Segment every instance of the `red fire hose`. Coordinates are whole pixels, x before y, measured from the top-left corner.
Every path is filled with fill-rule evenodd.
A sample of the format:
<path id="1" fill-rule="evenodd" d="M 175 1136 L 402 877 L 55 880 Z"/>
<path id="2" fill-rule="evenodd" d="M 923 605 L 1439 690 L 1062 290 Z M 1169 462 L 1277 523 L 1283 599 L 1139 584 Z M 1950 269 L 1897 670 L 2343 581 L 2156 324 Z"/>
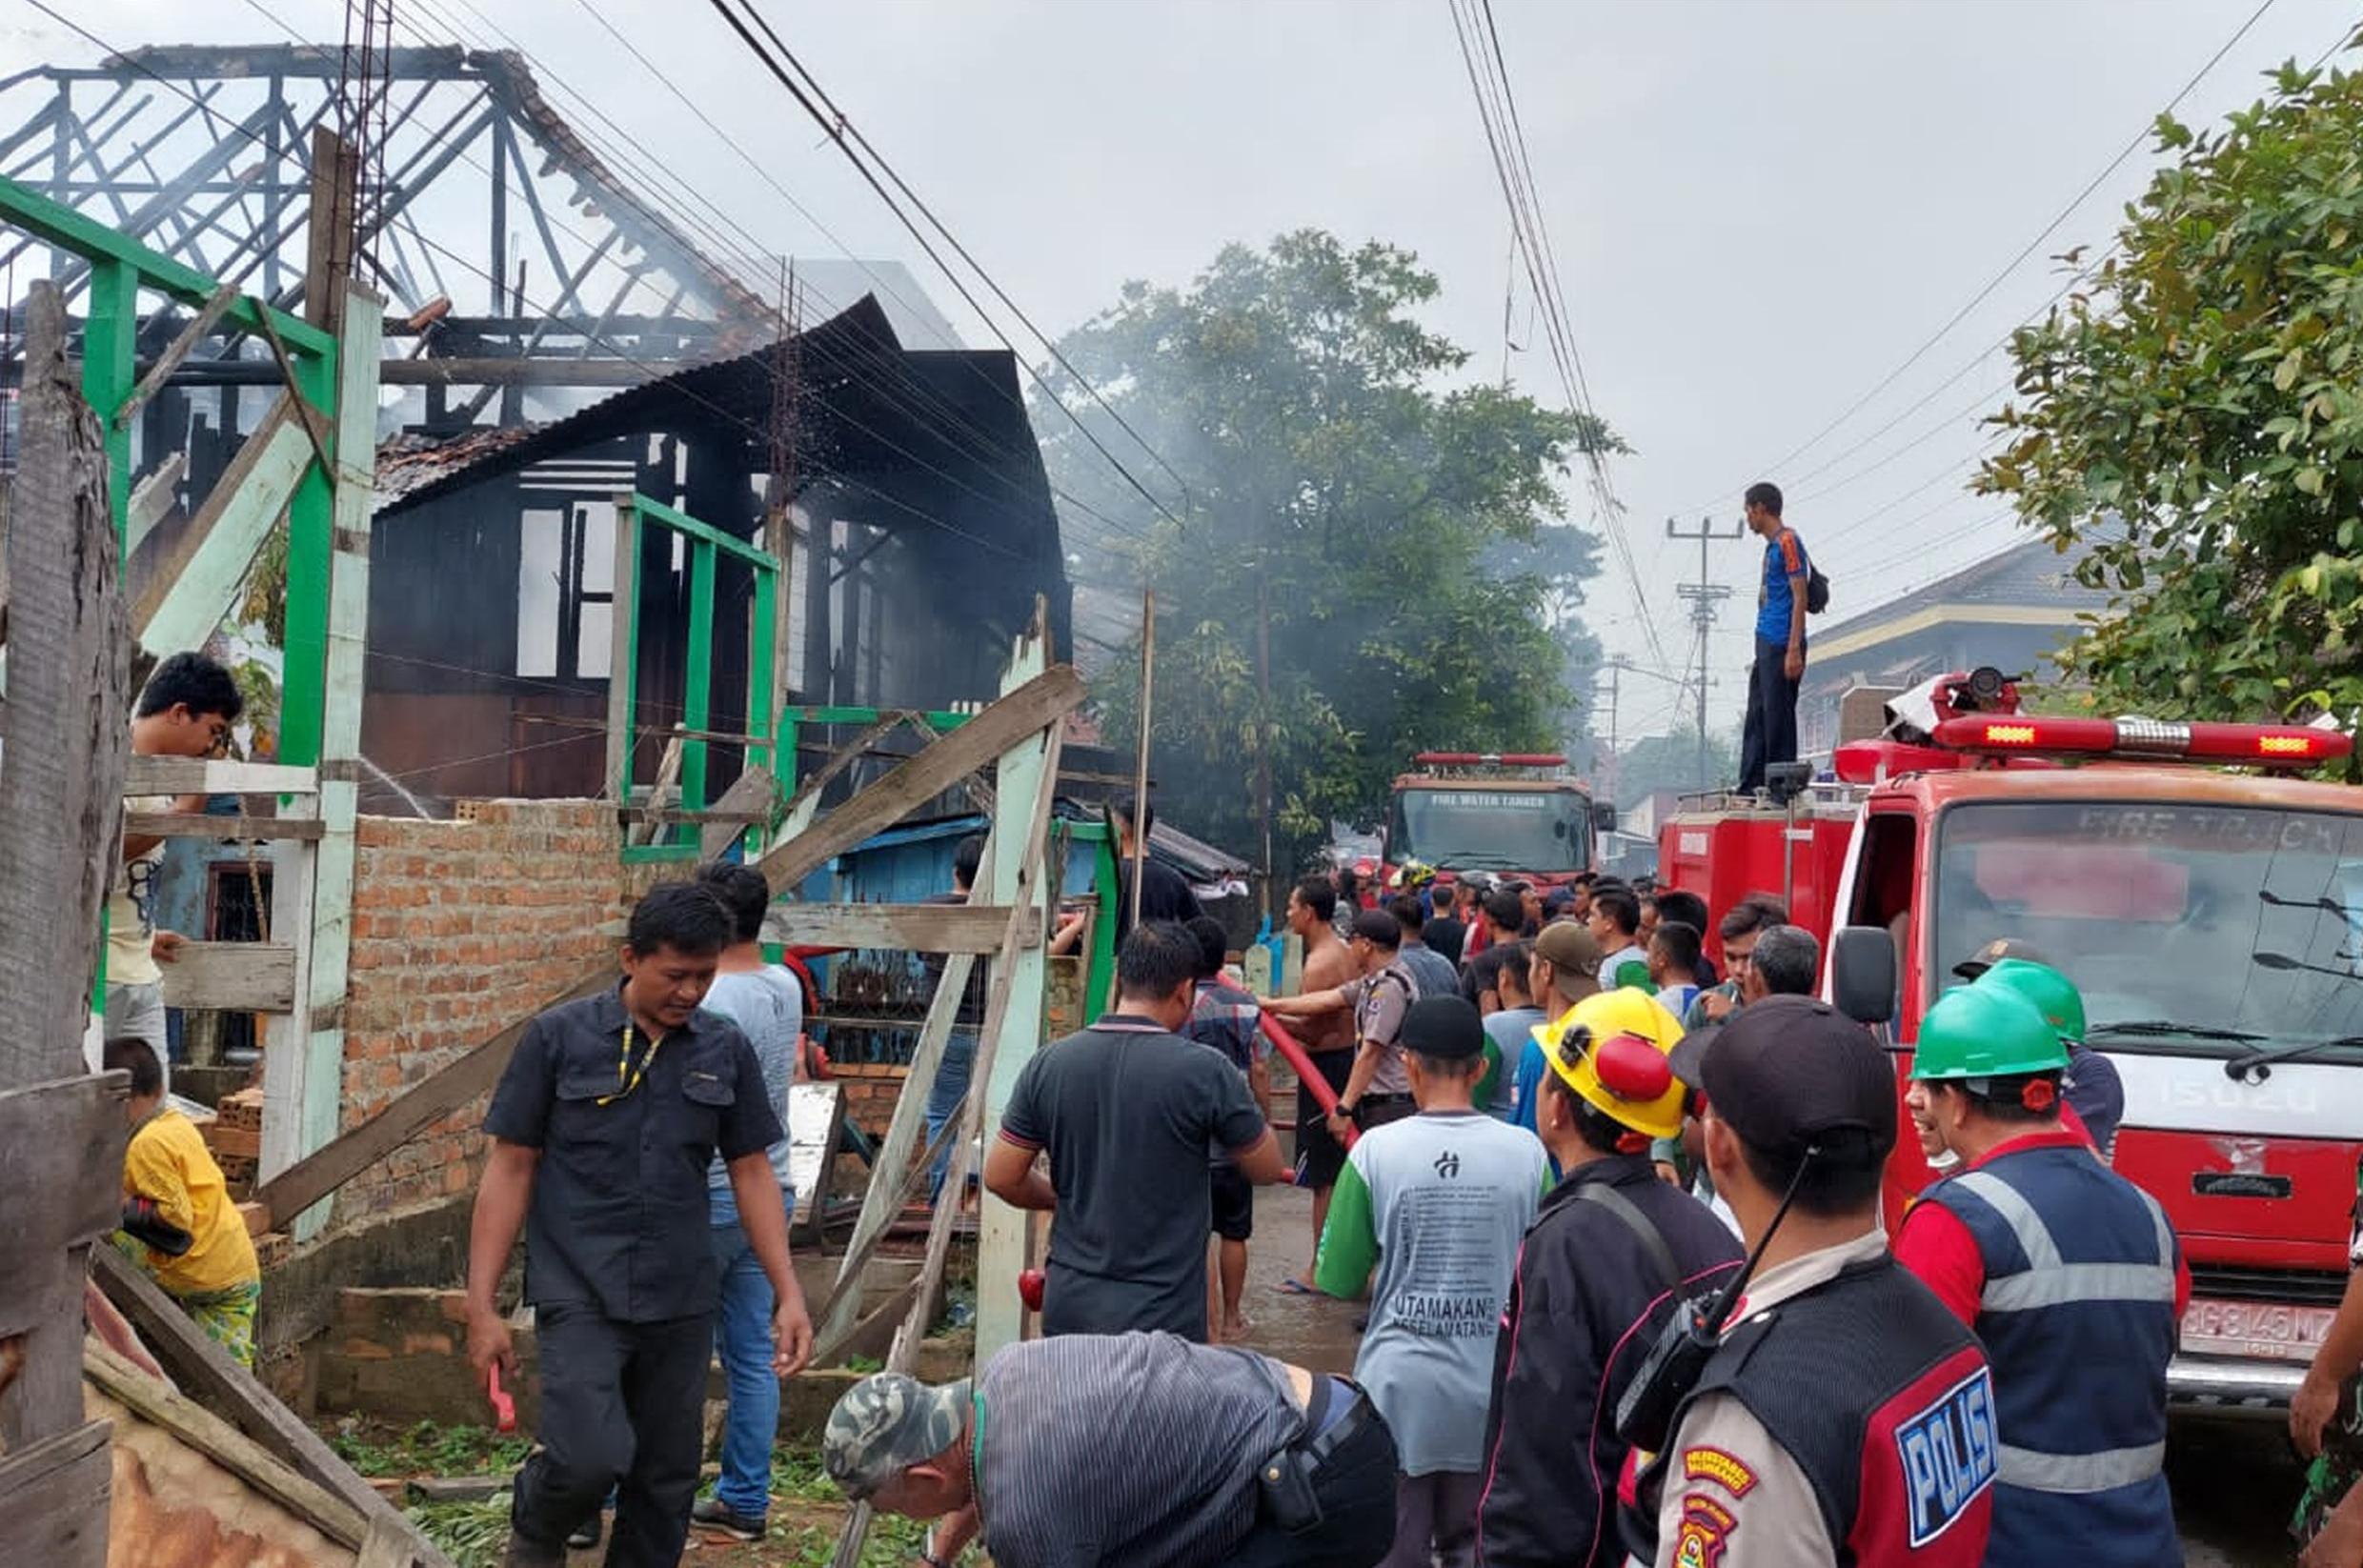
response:
<path id="1" fill-rule="evenodd" d="M 1325 1114 L 1337 1110 L 1338 1097 L 1302 1045 L 1291 1036 L 1271 1013 L 1260 1012 L 1260 1028 L 1276 1049 L 1294 1068 L 1301 1081 Z M 1358 1130 L 1349 1126 L 1343 1142 L 1350 1150 L 1358 1136 Z"/>

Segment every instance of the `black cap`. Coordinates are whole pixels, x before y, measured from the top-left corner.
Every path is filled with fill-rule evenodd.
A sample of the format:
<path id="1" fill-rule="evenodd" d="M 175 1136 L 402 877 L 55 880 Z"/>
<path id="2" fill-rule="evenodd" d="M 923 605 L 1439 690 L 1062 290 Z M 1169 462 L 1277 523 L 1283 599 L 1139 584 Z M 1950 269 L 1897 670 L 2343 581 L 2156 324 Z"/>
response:
<path id="1" fill-rule="evenodd" d="M 1479 1010 L 1461 996 L 1440 995 L 1418 1000 L 1405 1011 L 1398 1038 L 1403 1049 L 1414 1054 L 1442 1060 L 1465 1060 L 1481 1055 L 1486 1040 Z"/>
<path id="2" fill-rule="evenodd" d="M 2031 944 L 2013 938 L 2004 937 L 1989 941 L 1969 958 L 1954 966 L 1953 974 L 1964 979 L 1974 981 L 1994 964 L 2008 958 L 2050 965 L 2052 960 Z"/>
<path id="3" fill-rule="evenodd" d="M 1696 1076 L 1684 1076 L 1704 1092 L 1717 1117 L 1729 1124 L 1747 1144 L 1767 1155 L 1792 1155 L 1819 1144 L 1826 1158 L 1848 1164 L 1877 1164 L 1893 1149 L 1897 1136 L 1897 1088 L 1890 1061 L 1865 1028 L 1825 1002 L 1806 996 L 1772 995 L 1740 1008 L 1715 1032 L 1692 1063 Z"/>

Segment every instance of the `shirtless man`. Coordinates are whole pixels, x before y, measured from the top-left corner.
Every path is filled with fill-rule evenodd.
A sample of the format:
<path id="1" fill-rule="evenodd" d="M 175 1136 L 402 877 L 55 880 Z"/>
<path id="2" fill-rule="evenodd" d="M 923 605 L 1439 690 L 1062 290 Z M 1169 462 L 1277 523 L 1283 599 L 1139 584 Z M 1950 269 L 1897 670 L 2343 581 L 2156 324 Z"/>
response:
<path id="1" fill-rule="evenodd" d="M 1308 994 L 1341 989 L 1358 975 L 1358 965 L 1334 928 L 1337 895 L 1327 876 L 1310 876 L 1292 888 L 1286 913 L 1287 927 L 1305 943 L 1300 992 Z M 1323 1107 L 1301 1081 L 1297 1108 L 1297 1183 L 1313 1190 L 1313 1236 L 1316 1253 L 1333 1188 L 1344 1159 L 1344 1149 L 1329 1131 Z M 1347 1007 L 1289 1019 L 1287 1024 L 1333 1091 L 1343 1092 L 1354 1063 L 1357 1040 L 1353 1011 Z M 1293 1294 L 1313 1294 L 1313 1257 L 1308 1256 L 1304 1271 L 1280 1287 Z"/>

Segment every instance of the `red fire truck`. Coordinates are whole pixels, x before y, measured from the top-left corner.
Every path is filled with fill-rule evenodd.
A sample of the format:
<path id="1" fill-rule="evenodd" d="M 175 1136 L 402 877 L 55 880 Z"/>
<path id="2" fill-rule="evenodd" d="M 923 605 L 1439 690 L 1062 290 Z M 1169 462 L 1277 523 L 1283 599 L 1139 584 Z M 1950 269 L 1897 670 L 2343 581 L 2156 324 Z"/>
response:
<path id="1" fill-rule="evenodd" d="M 1414 757 L 1416 771 L 1396 776 L 1382 868 L 1391 883 L 1394 872 L 1410 863 L 1424 865 L 1448 881 L 1469 871 L 1522 877 L 1545 887 L 1565 882 L 1579 872 L 1595 868 L 1596 832 L 1614 825 L 1613 807 L 1595 806 L 1586 784 L 1568 771 L 1565 756 L 1555 754 L 1498 754 L 1423 752 Z"/>
<path id="2" fill-rule="evenodd" d="M 2289 1402 L 2343 1292 L 2363 1147 L 2363 791 L 2196 763 L 2304 769 L 2349 754 L 2349 736 L 2318 728 L 2052 717 L 2021 713 L 2011 683 L 1985 670 L 1944 676 L 1894 700 L 1887 734 L 1837 749 L 1834 779 L 1777 812 L 1758 805 L 1689 813 L 1667 823 L 1661 858 L 1672 881 L 1707 895 L 1717 916 L 1787 854 L 1798 921 L 1829 933 L 1824 995 L 1888 1031 L 1902 1079 L 1920 1018 L 1963 961 L 1996 937 L 2024 940 L 2071 976 L 2086 997 L 2089 1042 L 2117 1065 L 2128 1100 L 2113 1162 L 2162 1202 L 2193 1268 L 2194 1291 L 2169 1386 L 2176 1405 L 2269 1412 Z M 1889 1223 L 1933 1175 L 1907 1136 L 1890 1169 Z"/>

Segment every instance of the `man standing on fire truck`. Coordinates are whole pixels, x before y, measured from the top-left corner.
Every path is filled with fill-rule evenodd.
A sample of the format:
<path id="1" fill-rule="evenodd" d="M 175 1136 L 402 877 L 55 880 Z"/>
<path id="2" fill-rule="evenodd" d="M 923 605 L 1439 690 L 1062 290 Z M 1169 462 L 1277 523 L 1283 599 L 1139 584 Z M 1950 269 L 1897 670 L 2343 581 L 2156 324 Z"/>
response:
<path id="1" fill-rule="evenodd" d="M 2074 1559 L 2091 1568 L 2148 1568 L 2183 1561 L 2163 1466 L 2167 1427 L 2167 1370 L 2189 1293 L 2189 1273 L 2164 1211 L 2145 1192 L 2105 1167 L 2084 1137 L 2063 1126 L 2061 1082 L 2069 1059 L 2055 1028 L 1998 970 L 1974 985 L 1946 993 L 1922 1020 L 1907 1102 L 1914 1121 L 1962 1159 L 1962 1169 L 1929 1189 L 1906 1217 L 1895 1242 L 1896 1256 L 1980 1337 L 1991 1360 L 2001 1448 L 1987 1568 L 2030 1568 Z"/>
<path id="2" fill-rule="evenodd" d="M 1806 661 L 1806 620 L 1811 562 L 1796 533 L 1783 523 L 1783 493 L 1772 483 L 1759 481 L 1745 492 L 1747 526 L 1766 542 L 1751 672 L 1743 732 L 1739 793 L 1748 794 L 1764 787 L 1768 764 L 1793 761 L 1797 758 L 1796 707 Z"/>

